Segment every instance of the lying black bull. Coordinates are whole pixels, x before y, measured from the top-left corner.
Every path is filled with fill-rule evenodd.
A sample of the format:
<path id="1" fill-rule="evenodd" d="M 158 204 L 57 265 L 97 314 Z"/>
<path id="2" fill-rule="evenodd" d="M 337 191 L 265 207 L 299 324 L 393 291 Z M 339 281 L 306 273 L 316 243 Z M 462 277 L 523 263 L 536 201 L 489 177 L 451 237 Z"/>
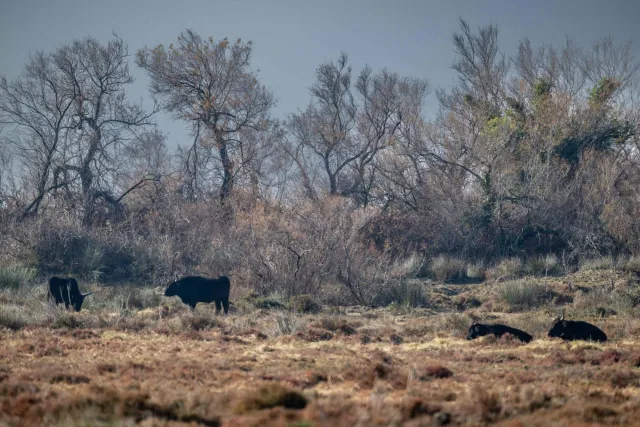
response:
<path id="1" fill-rule="evenodd" d="M 527 343 L 531 341 L 533 337 L 527 333 L 521 330 L 501 324 L 495 324 L 491 325 L 487 324 L 482 324 L 474 322 L 469 329 L 466 339 L 471 340 L 478 337 L 492 334 L 499 338 L 500 337 L 506 334 L 511 334 L 520 340 Z"/>
<path id="2" fill-rule="evenodd" d="M 92 294 L 94 292 L 84 293 L 86 294 L 80 293 L 77 281 L 73 278 L 68 278 L 52 277 L 49 281 L 49 292 L 48 294 L 49 300 L 55 301 L 56 306 L 64 302 L 66 308 L 68 309 L 71 304 L 76 311 L 80 311 L 85 297 Z"/>
<path id="3" fill-rule="evenodd" d="M 173 296 L 179 296 L 184 303 L 195 309 L 197 302 L 210 303 L 215 301 L 216 307 L 216 313 L 220 312 L 222 305 L 225 314 L 228 314 L 230 283 L 229 278 L 225 276 L 220 276 L 215 279 L 207 278 L 199 276 L 187 276 L 173 282 L 167 287 L 164 295 L 168 297 Z"/>
<path id="4" fill-rule="evenodd" d="M 566 341 L 581 340 L 588 340 L 604 342 L 607 341 L 607 336 L 603 331 L 594 325 L 584 321 L 576 321 L 564 320 L 564 311 L 561 316 L 555 320 L 551 328 L 548 333 L 548 337 L 559 337 Z"/>

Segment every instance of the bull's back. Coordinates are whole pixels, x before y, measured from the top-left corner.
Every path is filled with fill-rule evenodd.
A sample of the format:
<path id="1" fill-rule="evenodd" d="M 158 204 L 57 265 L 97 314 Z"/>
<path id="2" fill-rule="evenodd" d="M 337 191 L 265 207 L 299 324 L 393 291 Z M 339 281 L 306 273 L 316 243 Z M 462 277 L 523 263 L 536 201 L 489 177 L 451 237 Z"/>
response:
<path id="1" fill-rule="evenodd" d="M 67 292 L 67 280 L 65 279 L 54 276 L 49 279 L 49 295 L 54 297 L 55 301 L 59 303 L 63 302 L 63 297 Z"/>
<path id="2" fill-rule="evenodd" d="M 521 330 L 505 325 L 498 324 L 494 326 L 498 329 L 501 336 L 502 334 L 508 333 L 518 338 L 523 341 L 528 342 L 532 340 L 533 338 L 531 335 Z"/>
<path id="3" fill-rule="evenodd" d="M 213 279 L 200 276 L 189 276 L 181 279 L 184 292 L 188 293 L 195 301 L 209 303 L 215 300 L 228 299 L 230 287 L 230 281 L 226 276 L 222 276 L 219 278 Z"/>
<path id="4" fill-rule="evenodd" d="M 586 322 L 580 321 L 580 330 L 582 333 L 583 337 L 589 339 L 599 341 L 606 341 L 607 337 L 605 333 L 600 329 L 596 326 Z"/>

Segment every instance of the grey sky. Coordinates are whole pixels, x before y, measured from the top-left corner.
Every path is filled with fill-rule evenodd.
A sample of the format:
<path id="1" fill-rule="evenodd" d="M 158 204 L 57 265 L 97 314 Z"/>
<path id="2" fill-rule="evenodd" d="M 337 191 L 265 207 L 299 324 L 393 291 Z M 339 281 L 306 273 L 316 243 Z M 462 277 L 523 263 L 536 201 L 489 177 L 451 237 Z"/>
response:
<path id="1" fill-rule="evenodd" d="M 427 77 L 434 87 L 449 86 L 455 77 L 449 66 L 454 58 L 451 39 L 459 17 L 468 20 L 473 28 L 491 23 L 499 26 L 502 50 L 511 55 L 522 37 L 527 36 L 535 43 L 561 43 L 567 34 L 584 45 L 604 36 L 611 36 L 620 41 L 633 39 L 636 52 L 640 52 L 640 0 L 541 0 L 476 1 L 386 0 L 187 0 L 114 0 L 101 2 L 88 0 L 0 0 L 0 73 L 15 79 L 31 52 L 39 50 L 50 52 L 58 46 L 73 39 L 91 35 L 103 41 L 108 40 L 114 31 L 128 43 L 131 54 L 141 47 L 174 42 L 181 31 L 190 27 L 206 37 L 254 40 L 253 67 L 260 69 L 261 80 L 276 93 L 279 103 L 274 113 L 280 119 L 309 103 L 308 87 L 313 83 L 315 68 L 323 61 L 336 58 L 342 50 L 348 53 L 356 73 L 367 63 L 377 70 L 385 67 L 402 75 Z M 187 135 L 182 124 L 160 114 L 157 121 L 163 131 L 169 134 L 169 145 L 185 142 Z M 129 92 L 132 97 L 149 99 L 146 75 L 132 63 L 130 68 L 137 79 Z M 435 96 L 429 95 L 427 114 L 435 112 Z"/>

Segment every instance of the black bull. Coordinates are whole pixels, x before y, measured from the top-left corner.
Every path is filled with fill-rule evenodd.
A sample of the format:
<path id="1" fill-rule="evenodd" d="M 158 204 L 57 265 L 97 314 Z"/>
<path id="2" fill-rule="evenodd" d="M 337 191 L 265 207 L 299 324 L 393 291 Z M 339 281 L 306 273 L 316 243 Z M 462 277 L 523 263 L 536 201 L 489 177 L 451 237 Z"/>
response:
<path id="1" fill-rule="evenodd" d="M 499 338 L 503 335 L 510 334 L 524 342 L 530 342 L 533 338 L 531 335 L 521 330 L 501 324 L 482 324 L 474 322 L 469 329 L 467 336 L 468 340 L 474 339 L 478 337 L 492 334 Z"/>
<path id="2" fill-rule="evenodd" d="M 581 340 L 587 340 L 604 342 L 607 341 L 607 336 L 603 331 L 594 325 L 584 321 L 576 321 L 564 320 L 564 313 L 561 318 L 557 319 L 553 324 L 548 333 L 548 337 L 559 337 L 566 341 Z"/>
<path id="3" fill-rule="evenodd" d="M 187 276 L 173 282 L 166 289 L 164 295 L 168 297 L 173 296 L 179 296 L 183 302 L 194 310 L 198 302 L 209 303 L 215 301 L 216 307 L 216 312 L 219 313 L 222 305 L 225 314 L 228 314 L 230 283 L 229 278 L 225 276 L 220 276 L 214 279 L 197 276 Z"/>
<path id="4" fill-rule="evenodd" d="M 85 294 L 80 293 L 77 281 L 73 278 L 68 278 L 52 277 L 49 281 L 49 291 L 48 295 L 50 300 L 54 301 L 56 305 L 59 304 L 64 303 L 67 310 L 71 304 L 76 311 L 80 311 L 85 297 L 92 294 L 94 292 L 90 292 Z"/>

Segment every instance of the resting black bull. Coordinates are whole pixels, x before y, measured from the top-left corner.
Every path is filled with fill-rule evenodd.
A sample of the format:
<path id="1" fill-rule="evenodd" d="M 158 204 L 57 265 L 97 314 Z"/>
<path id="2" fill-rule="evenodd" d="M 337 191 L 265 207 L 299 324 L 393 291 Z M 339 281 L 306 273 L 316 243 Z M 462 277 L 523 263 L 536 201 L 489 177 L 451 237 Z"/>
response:
<path id="1" fill-rule="evenodd" d="M 215 302 L 216 306 L 216 313 L 220 312 L 222 305 L 225 314 L 228 314 L 230 283 L 229 278 L 225 276 L 220 276 L 217 278 L 207 278 L 199 276 L 187 276 L 173 282 L 167 287 L 164 295 L 168 297 L 173 296 L 179 296 L 183 302 L 194 310 L 198 302 L 207 303 Z"/>
<path id="2" fill-rule="evenodd" d="M 607 335 L 600 329 L 594 325 L 584 321 L 572 321 L 564 319 L 564 311 L 561 316 L 555 320 L 551 328 L 548 333 L 548 337 L 559 337 L 566 341 L 581 340 L 587 340 L 604 342 L 607 341 Z"/>
<path id="3" fill-rule="evenodd" d="M 73 278 L 68 278 L 52 277 L 49 281 L 49 291 L 48 296 L 50 300 L 54 301 L 56 305 L 64 303 L 67 310 L 71 304 L 76 311 L 80 311 L 85 297 L 92 294 L 94 292 L 84 293 L 86 294 L 80 293 L 77 281 Z"/>
<path id="4" fill-rule="evenodd" d="M 501 324 L 483 324 L 474 322 L 470 327 L 466 339 L 471 340 L 478 337 L 492 334 L 499 338 L 500 337 L 506 334 L 510 334 L 522 341 L 528 343 L 534 338 L 531 335 L 521 330 Z"/>

